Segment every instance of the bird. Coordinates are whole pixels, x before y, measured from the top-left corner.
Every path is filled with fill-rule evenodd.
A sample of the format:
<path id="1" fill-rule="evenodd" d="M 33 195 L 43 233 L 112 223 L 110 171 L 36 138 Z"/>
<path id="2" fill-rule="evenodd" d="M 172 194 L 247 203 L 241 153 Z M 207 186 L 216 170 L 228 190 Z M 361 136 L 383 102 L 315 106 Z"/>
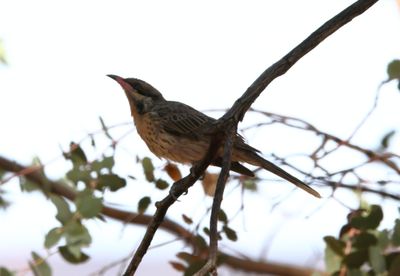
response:
<path id="1" fill-rule="evenodd" d="M 128 100 L 131 112 L 138 134 L 144 141 L 148 147 L 157 157 L 184 164 L 193 164 L 201 160 L 207 151 L 212 137 L 210 132 L 204 131 L 217 121 L 215 119 L 197 110 L 190 106 L 180 102 L 166 100 L 158 90 L 148 83 L 140 79 L 134 78 L 125 78 L 115 75 L 106 75 L 114 80 L 122 87 Z M 265 159 L 260 155 L 260 151 L 246 143 L 240 134 L 236 133 L 233 143 L 231 162 L 230 170 L 243 175 L 253 177 L 255 173 L 240 163 L 245 163 L 262 168 L 286 180 L 314 196 L 320 198 L 320 194 L 315 190 L 305 183 L 287 172 L 273 163 Z M 215 159 L 211 163 L 211 165 L 222 167 L 222 148 L 217 151 Z"/>

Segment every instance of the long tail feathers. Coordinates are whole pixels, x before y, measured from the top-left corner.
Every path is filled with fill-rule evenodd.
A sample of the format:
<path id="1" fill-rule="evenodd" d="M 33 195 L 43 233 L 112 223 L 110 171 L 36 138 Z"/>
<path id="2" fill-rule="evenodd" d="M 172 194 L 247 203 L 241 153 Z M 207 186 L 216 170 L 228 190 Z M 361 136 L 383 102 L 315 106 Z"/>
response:
<path id="1" fill-rule="evenodd" d="M 248 162 L 254 165 L 257 165 L 288 181 L 307 192 L 314 196 L 321 199 L 321 195 L 315 190 L 297 178 L 293 176 L 287 172 L 269 161 L 266 160 L 254 153 L 252 162 Z"/>

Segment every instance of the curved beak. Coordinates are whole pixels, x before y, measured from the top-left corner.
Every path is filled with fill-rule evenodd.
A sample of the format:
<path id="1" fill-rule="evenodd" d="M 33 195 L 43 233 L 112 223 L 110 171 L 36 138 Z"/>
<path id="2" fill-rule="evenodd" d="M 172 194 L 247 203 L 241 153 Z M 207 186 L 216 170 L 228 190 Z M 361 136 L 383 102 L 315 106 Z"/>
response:
<path id="1" fill-rule="evenodd" d="M 140 94 L 123 78 L 119 76 L 110 74 L 108 75 L 106 75 L 116 81 L 123 89 L 127 97 L 129 102 L 131 105 L 137 103 L 145 98 L 144 96 Z"/>
<path id="2" fill-rule="evenodd" d="M 124 90 L 125 92 L 132 91 L 132 93 L 134 89 L 129 85 L 130 84 L 126 82 L 125 79 L 116 75 L 108 74 L 107 76 L 111 78 L 120 84 L 120 85 Z"/>

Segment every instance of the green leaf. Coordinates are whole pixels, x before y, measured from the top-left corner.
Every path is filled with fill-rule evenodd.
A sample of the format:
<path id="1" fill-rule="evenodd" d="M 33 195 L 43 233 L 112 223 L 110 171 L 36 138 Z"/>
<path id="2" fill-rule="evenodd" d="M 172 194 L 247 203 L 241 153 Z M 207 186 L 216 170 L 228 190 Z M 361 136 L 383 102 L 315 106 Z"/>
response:
<path id="1" fill-rule="evenodd" d="M 197 234 L 195 237 L 194 242 L 196 246 L 199 250 L 202 250 L 208 248 L 208 243 L 206 241 L 201 235 Z"/>
<path id="2" fill-rule="evenodd" d="M 0 169 L 0 179 L 1 181 L 6 173 L 6 171 L 1 168 Z"/>
<path id="3" fill-rule="evenodd" d="M 71 252 L 68 246 L 59 246 L 58 249 L 63 258 L 67 261 L 75 264 L 84 262 L 88 260 L 89 258 L 89 256 L 82 252 L 80 252 L 80 257 L 77 257 L 73 254 Z"/>
<path id="4" fill-rule="evenodd" d="M 392 276 L 396 276 L 400 275 L 400 254 L 397 254 L 397 256 L 393 256 L 393 259 L 390 261 L 389 274 L 387 275 Z"/>
<path id="5" fill-rule="evenodd" d="M 391 242 L 392 240 L 393 245 L 398 246 L 400 246 L 400 219 L 396 219 L 395 221 L 395 225 L 394 227 Z"/>
<path id="6" fill-rule="evenodd" d="M 5 50 L 3 44 L 3 43 L 0 39 L 0 63 L 3 63 L 5 66 L 7 63 L 7 61 L 5 55 Z M 3 276 L 1 273 L 0 275 Z"/>
<path id="7" fill-rule="evenodd" d="M 369 215 L 367 216 L 367 220 L 368 224 L 366 225 L 370 228 L 368 229 L 376 229 L 379 225 L 383 218 L 383 213 L 382 208 L 378 205 L 371 205 L 371 209 Z"/>
<path id="8" fill-rule="evenodd" d="M 31 181 L 24 177 L 20 177 L 20 185 L 21 191 L 31 192 L 34 191 L 40 190 L 40 188 L 37 183 Z"/>
<path id="9" fill-rule="evenodd" d="M 376 245 L 378 241 L 376 237 L 375 236 L 371 234 L 366 232 L 362 232 L 354 238 L 353 246 L 357 248 L 367 248 L 371 246 Z"/>
<path id="10" fill-rule="evenodd" d="M 254 179 L 247 179 L 243 181 L 243 185 L 244 189 L 246 189 L 250 191 L 255 191 L 253 192 L 257 191 L 257 187 L 256 180 Z"/>
<path id="11" fill-rule="evenodd" d="M 218 215 L 218 220 L 224 223 L 225 224 L 229 223 L 228 222 L 228 219 L 226 213 L 222 210 L 224 209 L 220 209 Z"/>
<path id="12" fill-rule="evenodd" d="M 379 247 L 380 246 L 372 246 L 368 248 L 369 256 L 369 261 L 373 269 L 376 274 L 383 273 L 385 270 L 386 272 L 386 266 L 385 259 L 382 253 L 383 253 Z"/>
<path id="13" fill-rule="evenodd" d="M 8 268 L 2 267 L 0 267 L 0 276 L 14 276 L 15 274 L 7 269 Z"/>
<path id="14" fill-rule="evenodd" d="M 2 192 L 0 189 L 0 209 L 6 209 L 9 205 L 10 207 L 10 202 L 7 200 L 6 200 L 1 196 Z M 1 273 L 0 275 L 1 276 Z"/>
<path id="15" fill-rule="evenodd" d="M 208 236 L 210 236 L 210 231 L 208 227 L 204 227 L 203 230 L 204 233 Z"/>
<path id="16" fill-rule="evenodd" d="M 100 174 L 101 170 L 106 169 L 110 172 L 111 172 L 114 165 L 115 164 L 113 155 L 108 157 L 105 157 L 101 160 L 96 160 L 91 163 L 91 168 L 99 174 Z"/>
<path id="17" fill-rule="evenodd" d="M 238 237 L 235 230 L 232 229 L 225 225 L 223 227 L 223 231 L 229 240 L 233 241 L 237 241 L 238 239 Z"/>
<path id="18" fill-rule="evenodd" d="M 191 262 L 195 262 L 199 260 L 199 257 L 195 255 L 185 252 L 181 251 L 183 252 L 179 252 L 176 254 L 177 258 L 178 258 L 184 261 L 188 264 L 193 263 Z"/>
<path id="19" fill-rule="evenodd" d="M 325 251 L 325 264 L 328 275 L 334 275 L 334 273 L 340 270 L 342 259 L 343 258 L 334 251 L 332 249 L 330 246 L 326 246 Z"/>
<path id="20" fill-rule="evenodd" d="M 169 261 L 170 265 L 176 270 L 180 272 L 182 272 L 186 270 L 186 266 L 182 263 L 171 261 Z"/>
<path id="21" fill-rule="evenodd" d="M 155 180 L 154 173 L 154 167 L 150 158 L 146 157 L 142 159 L 142 165 L 146 179 L 148 182 L 152 182 Z"/>
<path id="22" fill-rule="evenodd" d="M 191 276 L 195 274 L 197 272 L 205 265 L 206 261 L 207 260 L 198 260 L 200 261 L 190 263 L 188 268 L 186 270 L 184 274 L 184 276 Z"/>
<path id="23" fill-rule="evenodd" d="M 52 247 L 59 242 L 63 234 L 63 230 L 61 227 L 57 227 L 52 229 L 46 234 L 45 239 L 44 246 L 48 249 Z"/>
<path id="24" fill-rule="evenodd" d="M 363 276 L 366 275 L 362 273 L 360 269 L 349 269 L 346 275 L 347 276 Z"/>
<path id="25" fill-rule="evenodd" d="M 387 68 L 387 71 L 389 80 L 398 79 L 400 79 L 400 60 L 394 60 L 390 62 Z"/>
<path id="26" fill-rule="evenodd" d="M 104 157 L 102 161 L 102 163 L 103 167 L 110 170 L 111 171 L 115 164 L 114 157 L 115 156 L 107 156 L 109 157 Z"/>
<path id="27" fill-rule="evenodd" d="M 329 248 L 336 254 L 342 257 L 344 256 L 344 252 L 345 244 L 343 241 L 339 240 L 332 236 L 326 236 L 323 238 Z"/>
<path id="28" fill-rule="evenodd" d="M 193 221 L 191 218 L 184 214 L 182 214 L 182 217 L 185 223 L 189 225 L 190 225 L 194 222 Z"/>
<path id="29" fill-rule="evenodd" d="M 85 226 L 80 223 L 76 221 L 71 221 L 66 225 L 64 229 L 67 245 L 68 246 L 80 246 L 78 247 L 86 246 L 90 245 L 90 244 L 92 240 L 89 232 Z"/>
<path id="30" fill-rule="evenodd" d="M 77 209 L 78 212 L 85 218 L 92 218 L 99 214 L 103 208 L 102 199 L 100 198 L 95 197 L 91 191 L 89 190 L 85 190 L 81 192 L 79 192 L 77 198 L 76 196 L 75 202 Z"/>
<path id="31" fill-rule="evenodd" d="M 29 263 L 31 269 L 35 276 L 50 276 L 52 275 L 50 266 L 49 266 L 45 260 L 36 253 L 34 252 L 31 253 L 31 254 L 34 261 Z"/>
<path id="32" fill-rule="evenodd" d="M 126 180 L 123 178 L 122 178 L 115 174 L 103 174 L 98 177 L 98 180 L 96 188 L 100 190 L 105 189 L 103 188 L 108 188 L 112 191 L 116 191 L 126 186 Z"/>
<path id="33" fill-rule="evenodd" d="M 391 142 L 393 137 L 396 132 L 395 130 L 392 130 L 390 131 L 386 134 L 384 136 L 381 141 L 381 146 L 383 149 L 387 149 L 389 147 L 390 143 Z"/>
<path id="34" fill-rule="evenodd" d="M 383 218 L 383 213 L 381 207 L 378 205 L 371 205 L 371 207 L 369 211 L 366 216 L 360 215 L 362 216 L 357 216 L 352 218 L 349 224 L 353 227 L 362 230 L 371 229 L 375 229 L 378 227 L 380 223 Z"/>
<path id="35" fill-rule="evenodd" d="M 352 252 L 344 257 L 343 262 L 350 268 L 358 268 L 362 265 L 367 261 L 368 261 L 368 251 L 366 250 L 358 250 L 360 251 L 356 251 Z"/>
<path id="36" fill-rule="evenodd" d="M 75 258 L 80 259 L 81 257 L 81 247 L 82 246 L 78 245 L 71 244 L 67 246 L 68 250 Z"/>
<path id="37" fill-rule="evenodd" d="M 83 169 L 74 166 L 71 170 L 66 173 L 66 177 L 70 180 L 76 185 L 77 185 L 79 181 L 81 181 L 87 185 L 89 184 L 92 178 L 90 175 L 90 171 Z"/>
<path id="38" fill-rule="evenodd" d="M 399 258 L 400 260 L 400 252 L 391 252 L 387 253 L 385 257 L 387 266 L 388 267 L 390 268 L 392 264 L 396 259 L 397 258 Z"/>
<path id="39" fill-rule="evenodd" d="M 151 202 L 151 198 L 147 196 L 142 198 L 141 198 L 138 203 L 138 212 L 141 214 L 143 214 L 147 209 Z"/>
<path id="40" fill-rule="evenodd" d="M 68 160 L 72 160 L 71 161 L 73 164 L 73 166 L 79 167 L 79 166 L 87 164 L 87 158 L 83 150 L 80 146 L 80 145 L 73 142 L 71 142 L 70 145 L 70 151 L 66 153 L 64 153 L 64 157 Z"/>
<path id="41" fill-rule="evenodd" d="M 51 194 L 50 199 L 56 207 L 57 208 L 57 212 L 56 219 L 62 223 L 63 224 L 64 224 L 69 221 L 72 217 L 73 215 L 70 210 L 68 203 L 61 197 L 56 195 L 52 195 Z"/>
<path id="42" fill-rule="evenodd" d="M 158 189 L 163 190 L 168 188 L 169 186 L 168 182 L 164 181 L 166 180 L 158 179 L 155 184 Z"/>
<path id="43" fill-rule="evenodd" d="M 379 232 L 378 232 L 377 236 L 378 240 L 378 245 L 381 249 L 382 250 L 386 248 L 389 244 L 390 242 L 389 235 L 389 231 L 387 230 L 383 230 Z"/>

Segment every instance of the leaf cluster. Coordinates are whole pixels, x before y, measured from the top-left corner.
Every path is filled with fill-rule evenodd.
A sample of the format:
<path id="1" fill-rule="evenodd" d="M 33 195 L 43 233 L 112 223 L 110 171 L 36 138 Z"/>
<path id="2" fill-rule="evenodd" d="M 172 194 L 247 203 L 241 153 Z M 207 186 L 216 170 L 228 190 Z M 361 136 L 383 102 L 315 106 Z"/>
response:
<path id="1" fill-rule="evenodd" d="M 206 239 L 199 233 L 194 236 L 194 249 L 192 253 L 184 252 L 179 252 L 176 256 L 180 261 L 170 261 L 171 266 L 176 270 L 183 273 L 183 275 L 192 275 L 202 267 L 206 263 L 209 249 Z M 219 232 L 218 239 L 221 240 L 223 239 L 222 232 L 228 240 L 235 242 L 239 239 L 235 230 L 228 226 L 229 221 L 228 217 L 224 211 L 221 208 L 218 217 L 218 221 L 222 223 L 222 226 Z M 191 218 L 185 215 L 182 215 L 183 220 L 186 224 L 190 225 L 194 222 Z M 208 227 L 203 227 L 203 233 L 209 237 L 210 231 Z M 221 264 L 223 260 L 219 256 L 217 263 Z"/>
<path id="2" fill-rule="evenodd" d="M 326 244 L 325 259 L 327 270 L 330 275 L 359 275 L 400 275 L 400 220 L 396 218 L 393 230 L 377 230 L 383 218 L 383 212 L 381 206 L 377 205 L 372 205 L 365 209 L 359 209 L 351 212 L 348 216 L 348 221 L 342 228 L 338 238 L 331 236 L 324 237 Z"/>

